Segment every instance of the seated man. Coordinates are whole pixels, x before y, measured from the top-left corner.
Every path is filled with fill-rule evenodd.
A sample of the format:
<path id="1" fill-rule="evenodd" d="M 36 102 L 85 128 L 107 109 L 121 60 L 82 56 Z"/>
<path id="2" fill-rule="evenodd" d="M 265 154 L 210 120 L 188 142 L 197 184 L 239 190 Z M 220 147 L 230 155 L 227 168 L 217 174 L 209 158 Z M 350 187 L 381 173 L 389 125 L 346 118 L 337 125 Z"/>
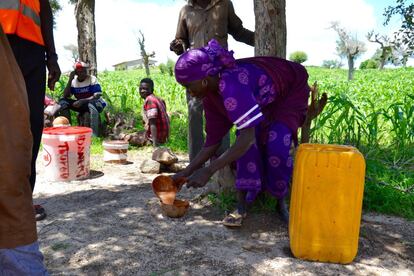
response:
<path id="1" fill-rule="evenodd" d="M 102 94 L 101 88 L 95 76 L 89 75 L 88 71 L 89 65 L 86 63 L 80 61 L 75 63 L 74 70 L 70 74 L 68 82 L 64 91 L 63 98 L 59 100 L 59 105 L 61 105 L 61 114 L 70 119 L 69 109 L 78 112 L 82 115 L 86 113 L 90 114 L 82 125 L 92 127 L 94 136 L 98 136 L 99 132 L 99 113 L 103 110 L 106 105 L 105 101 L 101 98 Z M 71 95 L 74 95 L 76 99 L 71 99 Z"/>
<path id="2" fill-rule="evenodd" d="M 146 133 L 146 137 L 151 141 L 153 146 L 156 147 L 166 142 L 168 138 L 169 134 L 169 118 L 166 110 L 166 106 L 164 100 L 155 96 L 153 93 L 154 85 L 153 81 L 149 78 L 143 78 L 140 83 L 139 90 L 140 96 L 144 99 L 143 112 L 143 118 L 145 126 Z"/>

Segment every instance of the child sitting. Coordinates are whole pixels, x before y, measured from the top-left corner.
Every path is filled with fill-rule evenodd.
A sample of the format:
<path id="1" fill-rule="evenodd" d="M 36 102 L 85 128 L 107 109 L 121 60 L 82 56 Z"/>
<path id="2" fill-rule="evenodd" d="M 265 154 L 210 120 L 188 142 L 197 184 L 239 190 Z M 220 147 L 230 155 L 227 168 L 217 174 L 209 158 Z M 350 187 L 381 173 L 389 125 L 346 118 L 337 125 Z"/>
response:
<path id="1" fill-rule="evenodd" d="M 140 96 L 144 99 L 143 112 L 143 118 L 145 126 L 146 136 L 151 142 L 154 147 L 156 147 L 166 142 L 168 138 L 169 134 L 169 118 L 166 110 L 166 106 L 165 102 L 161 98 L 157 97 L 153 94 L 154 86 L 153 81 L 149 78 L 145 78 L 140 81 L 139 90 Z"/>

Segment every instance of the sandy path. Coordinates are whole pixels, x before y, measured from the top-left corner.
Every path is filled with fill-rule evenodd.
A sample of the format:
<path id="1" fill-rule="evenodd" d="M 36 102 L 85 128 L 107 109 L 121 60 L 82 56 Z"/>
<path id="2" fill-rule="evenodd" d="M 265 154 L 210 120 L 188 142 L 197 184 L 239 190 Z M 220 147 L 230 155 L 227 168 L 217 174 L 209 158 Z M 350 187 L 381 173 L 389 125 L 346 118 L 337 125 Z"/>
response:
<path id="1" fill-rule="evenodd" d="M 306 274 L 414 275 L 414 223 L 399 218 L 368 214 L 364 214 L 361 232 L 358 256 L 351 265 L 327 264 L 303 261 L 293 258 L 290 252 L 287 229 L 273 213 L 251 214 L 247 219 L 243 228 L 235 230 L 227 229 L 220 224 L 223 215 L 216 207 L 212 206 L 206 201 L 192 201 L 191 209 L 185 217 L 178 219 L 167 218 L 160 214 L 158 202 L 152 192 L 150 184 L 155 175 L 142 175 L 138 168 L 143 158 L 150 158 L 149 152 L 144 150 L 129 155 L 130 165 L 108 165 L 103 163 L 100 156 L 93 156 L 92 161 L 92 168 L 103 172 L 105 176 L 85 181 L 74 181 L 70 183 L 50 183 L 43 178 L 43 166 L 39 160 L 38 182 L 35 193 L 35 203 L 44 204 L 48 214 L 47 219 L 38 223 L 39 238 L 47 267 L 52 275 L 249 275 Z M 179 197 L 189 199 L 196 198 L 200 190 L 183 190 Z"/>

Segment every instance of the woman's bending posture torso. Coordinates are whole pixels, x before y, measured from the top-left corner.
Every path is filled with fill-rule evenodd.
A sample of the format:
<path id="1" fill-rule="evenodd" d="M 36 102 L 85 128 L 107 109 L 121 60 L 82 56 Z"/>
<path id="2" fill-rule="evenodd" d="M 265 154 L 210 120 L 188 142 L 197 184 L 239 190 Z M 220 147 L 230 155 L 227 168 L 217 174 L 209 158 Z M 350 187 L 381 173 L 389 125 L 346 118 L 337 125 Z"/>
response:
<path id="1" fill-rule="evenodd" d="M 220 73 L 219 91 L 210 93 L 204 98 L 203 103 L 205 109 L 207 138 L 204 146 L 210 146 L 217 143 L 234 124 L 238 130 L 255 126 L 256 132 L 256 142 L 237 163 L 237 174 L 236 185 L 237 189 L 247 191 L 247 201 L 251 202 L 261 190 L 266 190 L 278 198 L 282 198 L 287 194 L 292 168 L 292 159 L 289 154 L 292 138 L 296 143 L 297 130 L 305 120 L 309 90 L 307 82 L 308 77 L 305 69 L 299 64 L 276 58 L 263 57 L 238 60 L 236 67 L 224 70 Z"/>

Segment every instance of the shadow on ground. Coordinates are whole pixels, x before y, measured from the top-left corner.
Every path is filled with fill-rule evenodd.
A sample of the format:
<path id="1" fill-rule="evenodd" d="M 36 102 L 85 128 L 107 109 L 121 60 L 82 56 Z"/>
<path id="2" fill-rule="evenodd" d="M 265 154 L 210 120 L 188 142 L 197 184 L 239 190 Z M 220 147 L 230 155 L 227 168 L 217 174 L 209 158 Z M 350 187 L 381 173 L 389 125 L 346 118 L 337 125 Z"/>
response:
<path id="1" fill-rule="evenodd" d="M 96 185 L 91 189 L 52 195 L 40 195 L 35 200 L 43 202 L 48 212 L 48 219 L 38 223 L 39 238 L 47 267 L 52 275 L 64 274 L 69 275 L 272 275 L 289 273 L 302 274 L 376 274 L 405 272 L 412 273 L 410 268 L 414 267 L 414 228 L 413 223 L 400 224 L 403 220 L 384 217 L 368 216 L 362 223 L 358 257 L 349 265 L 327 264 L 303 261 L 293 258 L 290 252 L 287 228 L 273 213 L 252 214 L 241 229 L 227 229 L 220 224 L 223 214 L 213 206 L 205 202 L 192 202 L 192 206 L 187 215 L 179 219 L 172 219 L 161 216 L 158 201 L 154 196 L 148 181 L 138 182 L 134 184 L 109 186 L 104 188 Z"/>

